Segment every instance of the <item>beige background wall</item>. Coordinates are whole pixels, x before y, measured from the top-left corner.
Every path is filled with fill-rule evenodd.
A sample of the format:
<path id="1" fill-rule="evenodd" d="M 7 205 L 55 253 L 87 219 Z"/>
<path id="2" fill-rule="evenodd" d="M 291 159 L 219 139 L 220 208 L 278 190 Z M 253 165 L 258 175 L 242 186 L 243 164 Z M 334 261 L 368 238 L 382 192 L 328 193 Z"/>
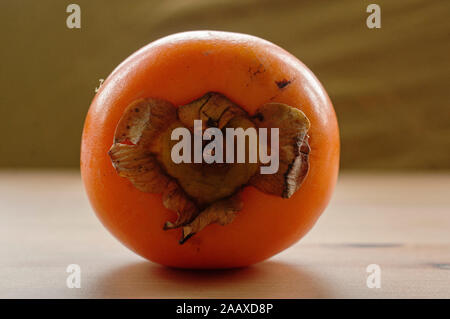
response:
<path id="1" fill-rule="evenodd" d="M 176 32 L 199 29 L 225 30 L 252 34 L 274 42 L 294 54 L 312 69 L 327 89 L 336 109 L 341 129 L 342 151 L 342 167 L 348 169 L 450 169 L 450 2 L 422 0 L 398 1 L 376 1 L 382 8 L 382 29 L 370 30 L 365 25 L 367 5 L 375 1 L 350 0 L 342 1 L 307 1 L 293 0 L 271 1 L 244 0 L 113 1 L 100 0 L 48 1 L 23 1 L 1 0 L 0 5 L 1 68 L 0 73 L 0 137 L 0 167 L 78 167 L 79 147 L 83 121 L 99 79 L 104 78 L 124 59 L 139 48 L 160 37 Z M 71 30 L 66 27 L 66 6 L 70 3 L 80 4 L 82 12 L 82 30 Z"/>

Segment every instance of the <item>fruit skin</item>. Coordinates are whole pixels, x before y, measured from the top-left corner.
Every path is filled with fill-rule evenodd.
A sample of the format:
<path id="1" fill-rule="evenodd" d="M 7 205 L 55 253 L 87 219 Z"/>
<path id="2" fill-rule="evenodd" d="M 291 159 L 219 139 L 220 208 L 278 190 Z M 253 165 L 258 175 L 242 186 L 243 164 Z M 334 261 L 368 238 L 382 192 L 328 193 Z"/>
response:
<path id="1" fill-rule="evenodd" d="M 92 102 L 84 126 L 81 151 L 81 172 L 87 194 L 98 217 L 106 228 L 126 246 L 138 254 L 154 262 L 168 266 L 184 268 L 228 268 L 246 266 L 266 259 L 294 244 L 310 230 L 328 203 L 337 179 L 339 164 L 339 132 L 336 116 L 331 102 L 325 90 L 311 71 L 296 58 L 276 45 L 256 37 L 243 34 L 212 31 L 194 31 L 175 34 L 153 42 L 139 50 L 119 65 L 105 81 Z M 269 102 L 278 102 L 297 107 L 305 113 L 311 123 L 309 144 L 311 148 L 309 173 L 298 191 L 288 200 L 269 195 L 250 187 L 245 188 L 243 192 L 244 207 L 231 224 L 224 226 L 211 224 L 183 245 L 179 245 L 180 230 L 163 231 L 165 220 L 176 220 L 176 214 L 163 207 L 160 194 L 150 194 L 139 191 L 126 179 L 118 176 L 112 165 L 107 153 L 112 144 L 115 128 L 125 108 L 134 100 L 146 97 L 166 99 L 175 105 L 186 104 L 210 91 L 220 92 L 252 114 L 260 106 Z"/>

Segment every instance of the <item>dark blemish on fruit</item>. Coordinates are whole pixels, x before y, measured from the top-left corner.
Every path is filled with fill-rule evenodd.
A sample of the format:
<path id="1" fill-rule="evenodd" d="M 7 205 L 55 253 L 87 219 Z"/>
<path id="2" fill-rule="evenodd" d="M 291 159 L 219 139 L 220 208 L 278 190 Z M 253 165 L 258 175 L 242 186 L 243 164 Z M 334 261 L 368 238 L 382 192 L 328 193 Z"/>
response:
<path id="1" fill-rule="evenodd" d="M 279 89 L 283 89 L 284 88 L 291 83 L 291 81 L 284 79 L 280 81 L 275 81 L 275 82 Z"/>
<path id="2" fill-rule="evenodd" d="M 257 68 L 254 69 L 251 67 L 248 68 L 248 71 L 250 74 L 251 79 L 257 75 L 266 72 L 266 70 L 262 64 L 259 64 Z"/>
<path id="3" fill-rule="evenodd" d="M 135 108 L 135 112 L 139 112 L 139 109 L 137 108 Z"/>
<path id="4" fill-rule="evenodd" d="M 259 65 L 256 71 L 253 72 L 253 76 L 257 75 L 258 74 L 263 73 L 267 70 L 262 66 L 264 65 L 260 64 Z"/>

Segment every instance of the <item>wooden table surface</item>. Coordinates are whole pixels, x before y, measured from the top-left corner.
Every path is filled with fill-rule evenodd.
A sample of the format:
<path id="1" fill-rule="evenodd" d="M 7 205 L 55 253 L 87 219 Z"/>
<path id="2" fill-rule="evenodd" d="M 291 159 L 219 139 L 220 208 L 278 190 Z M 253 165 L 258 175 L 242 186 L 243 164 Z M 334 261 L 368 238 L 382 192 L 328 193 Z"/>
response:
<path id="1" fill-rule="evenodd" d="M 265 262 L 243 269 L 219 271 L 188 271 L 170 269 L 148 262 L 126 249 L 107 232 L 93 214 L 83 190 L 78 172 L 53 171 L 45 172 L 3 171 L 0 175 L 0 298 L 350 298 L 450 298 L 450 175 L 446 174 L 341 174 L 332 202 L 311 232 L 296 245 Z M 66 285 L 66 266 L 77 263 L 81 268 L 81 288 L 68 289 Z M 368 288 L 366 266 L 377 263 L 381 269 L 381 288 Z"/>

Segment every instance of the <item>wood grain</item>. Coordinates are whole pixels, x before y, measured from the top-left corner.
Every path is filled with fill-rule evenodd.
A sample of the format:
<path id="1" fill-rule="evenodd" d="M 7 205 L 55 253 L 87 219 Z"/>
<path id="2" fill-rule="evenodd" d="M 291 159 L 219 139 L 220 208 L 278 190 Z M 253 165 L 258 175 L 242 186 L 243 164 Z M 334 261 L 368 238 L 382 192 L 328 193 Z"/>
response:
<path id="1" fill-rule="evenodd" d="M 341 176 L 332 202 L 313 230 L 300 242 L 284 252 L 267 261 L 248 268 L 222 271 L 188 271 L 169 269 L 143 260 L 118 243 L 101 225 L 89 207 L 78 172 L 22 172 L 0 172 L 0 297 L 7 298 L 319 298 L 450 298 L 450 198 L 448 194 L 450 175 L 417 175 L 345 174 Z M 80 264 L 82 272 L 81 289 L 66 288 L 66 266 L 73 263 Z M 381 267 L 381 289 L 369 289 L 366 285 L 366 266 L 373 263 Z"/>

